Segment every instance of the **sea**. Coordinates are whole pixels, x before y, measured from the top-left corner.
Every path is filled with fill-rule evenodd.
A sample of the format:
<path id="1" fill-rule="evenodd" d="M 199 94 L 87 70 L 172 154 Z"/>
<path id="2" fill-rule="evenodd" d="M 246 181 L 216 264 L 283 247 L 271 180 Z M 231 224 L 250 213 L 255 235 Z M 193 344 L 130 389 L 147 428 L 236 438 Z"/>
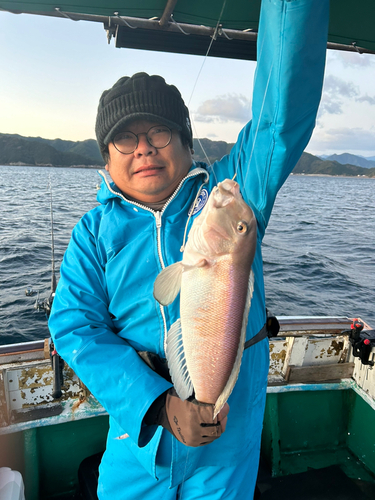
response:
<path id="1" fill-rule="evenodd" d="M 360 317 L 375 329 L 375 179 L 358 178 L 291 175 L 281 189 L 277 198 L 263 244 L 263 253 L 267 308 L 277 316 L 337 316 Z M 34 308 L 37 297 L 41 301 L 49 296 L 51 288 L 51 197 L 52 192 L 55 266 L 57 274 L 73 228 L 83 214 L 97 205 L 96 196 L 101 179 L 95 169 L 15 166 L 0 166 L 0 345 L 48 338 L 49 334 L 45 313 Z M 26 296 L 25 291 L 28 287 L 39 295 Z"/>

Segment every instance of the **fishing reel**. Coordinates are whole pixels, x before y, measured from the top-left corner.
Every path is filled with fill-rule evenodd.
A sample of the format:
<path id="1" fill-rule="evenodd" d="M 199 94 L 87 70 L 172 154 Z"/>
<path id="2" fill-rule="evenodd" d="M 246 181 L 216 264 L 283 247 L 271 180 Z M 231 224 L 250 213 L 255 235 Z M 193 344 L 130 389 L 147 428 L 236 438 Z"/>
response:
<path id="1" fill-rule="evenodd" d="M 52 306 L 53 301 L 55 294 L 54 292 L 49 295 L 49 297 L 43 299 L 39 299 L 39 291 L 34 306 L 34 307 L 38 312 L 40 311 L 44 311 L 47 317 L 48 318 L 51 312 Z"/>
<path id="2" fill-rule="evenodd" d="M 349 333 L 349 340 L 353 348 L 353 356 L 360 358 L 361 362 L 365 365 L 374 366 L 374 361 L 370 361 L 369 358 L 373 347 L 375 347 L 375 330 L 365 330 L 363 322 L 358 319 L 354 319 L 350 329 L 342 333 Z"/>

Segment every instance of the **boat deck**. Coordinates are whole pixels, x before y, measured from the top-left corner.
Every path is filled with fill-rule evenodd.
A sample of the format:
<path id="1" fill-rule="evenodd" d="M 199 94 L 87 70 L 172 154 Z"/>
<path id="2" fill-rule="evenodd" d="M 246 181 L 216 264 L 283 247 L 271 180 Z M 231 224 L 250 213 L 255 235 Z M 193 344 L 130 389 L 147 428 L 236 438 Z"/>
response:
<path id="1" fill-rule="evenodd" d="M 342 449 L 340 453 L 335 453 L 336 464 L 322 468 L 310 468 L 305 472 L 279 477 L 273 477 L 270 470 L 263 460 L 261 463 L 258 477 L 257 490 L 254 500 L 360 500 L 373 500 L 375 496 L 375 483 L 374 478 L 369 476 L 368 472 L 347 449 Z M 302 462 L 306 459 L 310 462 L 313 457 L 304 457 L 300 453 L 299 458 Z M 346 473 L 353 475 L 354 471 L 357 478 L 349 477 Z"/>
<path id="2" fill-rule="evenodd" d="M 362 364 L 360 359 L 354 355 L 346 332 L 352 321 L 347 318 L 320 318 L 280 317 L 281 329 L 279 335 L 270 339 L 270 366 L 262 441 L 262 458 L 258 483 L 258 498 L 262 500 L 367 500 L 375 498 L 375 370 L 371 364 L 375 359 L 375 352 L 371 352 L 369 364 Z M 92 500 L 93 496 L 82 496 L 82 467 L 79 475 L 80 464 L 86 459 L 104 451 L 108 426 L 108 415 L 98 402 L 81 383 L 69 367 L 64 368 L 63 396 L 57 401 L 52 398 L 52 372 L 47 347 L 42 342 L 8 348 L 0 353 L 0 466 L 10 467 L 21 472 L 24 480 L 27 500 Z M 84 476 L 95 482 L 97 462 L 87 461 Z M 90 484 L 91 491 L 95 491 L 95 485 Z"/>

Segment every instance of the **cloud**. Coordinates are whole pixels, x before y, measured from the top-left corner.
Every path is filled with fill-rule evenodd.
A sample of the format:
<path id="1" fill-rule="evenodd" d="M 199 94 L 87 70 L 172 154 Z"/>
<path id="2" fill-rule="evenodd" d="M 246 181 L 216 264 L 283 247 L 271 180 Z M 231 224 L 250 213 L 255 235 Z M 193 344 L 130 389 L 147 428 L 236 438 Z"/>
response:
<path id="1" fill-rule="evenodd" d="M 359 92 L 357 87 L 352 83 L 344 80 L 333 75 L 330 75 L 325 79 L 323 91 L 331 95 L 335 95 L 339 94 L 345 97 L 352 97 L 358 95 Z"/>
<path id="2" fill-rule="evenodd" d="M 355 100 L 358 102 L 367 102 L 371 105 L 375 105 L 375 97 L 368 96 L 367 94 L 364 96 L 360 97 Z"/>
<path id="3" fill-rule="evenodd" d="M 341 127 L 343 128 L 329 129 L 316 129 L 310 142 L 308 148 L 309 149 L 324 151 L 332 150 L 341 152 L 352 151 L 373 151 L 375 142 L 375 130 L 371 130 L 359 128 Z"/>
<path id="4" fill-rule="evenodd" d="M 245 96 L 238 94 L 225 94 L 212 99 L 207 100 L 202 103 L 194 114 L 195 121 L 206 122 L 218 122 L 225 123 L 230 121 L 242 123 L 246 123 L 250 119 L 251 101 Z"/>
<path id="5" fill-rule="evenodd" d="M 373 55 L 369 54 L 360 54 L 357 52 L 353 52 L 335 51 L 331 56 L 335 59 L 339 61 L 345 67 L 368 67 L 375 64 Z"/>
<path id="6" fill-rule="evenodd" d="M 319 118 L 326 113 L 331 114 L 342 114 L 342 107 L 346 99 L 355 97 L 359 95 L 359 88 L 353 84 L 335 76 L 330 75 L 325 78 L 323 90 L 322 100 L 320 105 L 318 118 Z"/>

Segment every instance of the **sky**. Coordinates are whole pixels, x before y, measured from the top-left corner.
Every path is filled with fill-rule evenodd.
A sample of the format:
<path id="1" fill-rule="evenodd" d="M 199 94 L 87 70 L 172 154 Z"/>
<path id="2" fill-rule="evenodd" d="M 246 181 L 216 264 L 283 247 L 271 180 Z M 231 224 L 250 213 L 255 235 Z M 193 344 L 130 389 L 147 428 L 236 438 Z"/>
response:
<path id="1" fill-rule="evenodd" d="M 76 141 L 95 138 L 94 128 L 97 106 L 102 91 L 111 87 L 119 77 L 142 71 L 152 74 L 161 74 L 167 82 L 177 86 L 190 110 L 195 137 L 234 142 L 241 128 L 251 116 L 252 85 L 256 63 L 251 61 L 243 61 L 126 49 L 116 49 L 113 41 L 108 45 L 105 31 L 101 23 L 96 23 L 23 14 L 17 15 L 0 11 L 0 132 L 52 139 L 58 138 Z M 315 155 L 350 153 L 367 157 L 375 156 L 375 55 L 328 51 L 323 96 L 314 133 L 306 151 Z"/>

